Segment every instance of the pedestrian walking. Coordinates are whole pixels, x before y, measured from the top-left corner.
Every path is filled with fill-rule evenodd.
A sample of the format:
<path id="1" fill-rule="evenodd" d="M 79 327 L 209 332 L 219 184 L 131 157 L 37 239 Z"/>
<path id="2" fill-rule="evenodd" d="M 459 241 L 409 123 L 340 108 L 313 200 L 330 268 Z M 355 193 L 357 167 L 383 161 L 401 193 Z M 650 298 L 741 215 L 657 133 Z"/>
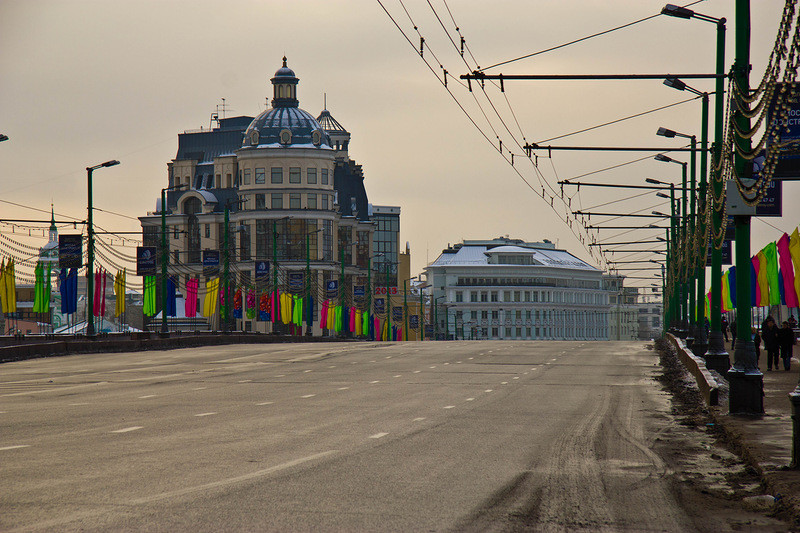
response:
<path id="1" fill-rule="evenodd" d="M 793 329 L 790 326 L 788 321 L 784 321 L 780 329 L 777 334 L 780 352 L 780 356 L 783 361 L 783 365 L 785 370 L 789 372 L 790 368 L 793 346 L 796 342 L 796 341 Z"/>
<path id="2" fill-rule="evenodd" d="M 726 316 L 722 317 L 721 325 L 722 333 L 723 333 L 725 342 L 729 342 L 728 334 L 729 324 L 728 320 Z"/>
<path id="3" fill-rule="evenodd" d="M 751 329 L 752 337 L 755 348 L 757 363 L 757 367 L 759 366 L 760 352 L 761 343 L 762 341 L 757 328 L 753 326 Z"/>
<path id="4" fill-rule="evenodd" d="M 772 370 L 773 364 L 778 371 L 779 346 L 778 329 L 772 317 L 768 317 L 762 325 L 761 337 L 767 352 L 767 370 Z"/>

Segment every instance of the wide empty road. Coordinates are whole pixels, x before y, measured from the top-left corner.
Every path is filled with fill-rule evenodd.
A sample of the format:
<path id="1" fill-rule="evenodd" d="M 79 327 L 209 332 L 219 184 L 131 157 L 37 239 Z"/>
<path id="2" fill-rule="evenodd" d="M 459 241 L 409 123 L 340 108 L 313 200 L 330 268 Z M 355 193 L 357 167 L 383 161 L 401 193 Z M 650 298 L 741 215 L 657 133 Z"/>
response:
<path id="1" fill-rule="evenodd" d="M 689 531 L 695 528 L 669 491 L 665 465 L 650 447 L 656 436 L 653 415 L 665 411 L 665 399 L 654 379 L 658 356 L 639 342 L 461 342 L 242 345 L 134 353 L 77 355 L 0 365 L 0 531 L 498 531 L 526 527 L 541 531 L 585 530 L 590 531 Z"/>

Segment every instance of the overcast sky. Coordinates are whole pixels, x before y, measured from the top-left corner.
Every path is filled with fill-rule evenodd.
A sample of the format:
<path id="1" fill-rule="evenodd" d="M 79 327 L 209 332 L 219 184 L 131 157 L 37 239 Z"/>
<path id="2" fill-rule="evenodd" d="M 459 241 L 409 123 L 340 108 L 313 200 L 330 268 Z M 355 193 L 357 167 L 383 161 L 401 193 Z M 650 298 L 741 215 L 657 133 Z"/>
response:
<path id="1" fill-rule="evenodd" d="M 408 16 L 398 0 L 380 0 L 412 41 L 410 45 L 376 0 L 279 1 L 211 0 L 0 0 L 0 131 L 11 138 L 0 145 L 0 200 L 47 210 L 52 200 L 60 217 L 86 217 L 86 167 L 116 158 L 122 164 L 95 173 L 94 206 L 132 218 L 98 211 L 94 221 L 108 230 L 133 231 L 140 228 L 135 218 L 155 209 L 156 198 L 167 184 L 167 164 L 176 154 L 178 132 L 208 126 L 210 116 L 225 97 L 228 116 L 259 114 L 271 94 L 270 80 L 285 55 L 299 78 L 300 107 L 318 116 L 326 93 L 329 112 L 352 134 L 350 156 L 363 166 L 368 197 L 373 204 L 402 206 L 401 243 L 410 242 L 414 275 L 451 243 L 503 235 L 537 242 L 547 238 L 593 264 L 588 252 L 562 221 L 566 209 L 556 201 L 556 212 L 526 185 L 541 191 L 540 178 L 557 188 L 554 182 L 647 156 L 634 153 L 556 152 L 538 159 L 539 175 L 514 142 L 537 142 L 691 98 L 656 81 L 505 81 L 505 94 L 487 83 L 486 92 L 511 133 L 507 132 L 482 92 L 468 93 L 456 77 L 469 71 L 441 24 L 458 45 L 453 18 L 466 39 L 468 64 L 485 67 L 657 14 L 665 2 L 650 0 L 429 0 L 404 0 Z M 619 31 L 489 70 L 493 73 L 711 73 L 715 65 L 715 25 L 660 16 Z M 700 135 L 700 105 L 697 101 L 551 142 L 555 145 L 682 146 L 681 141 L 654 136 L 659 126 Z M 751 80 L 756 84 L 763 74 L 784 6 L 780 0 L 752 1 Z M 640 184 L 648 177 L 677 181 L 681 168 L 649 159 L 588 177 L 584 181 Z M 753 251 L 797 226 L 798 185 L 786 183 L 783 218 L 754 222 Z M 728 19 L 727 65 L 734 61 L 734 0 L 707 0 L 692 7 L 699 12 Z M 571 208 L 589 208 L 634 194 L 628 191 L 582 188 Z M 653 193 L 601 208 L 628 212 L 645 208 L 669 209 Z M 0 218 L 39 218 L 42 213 L 0 202 Z M 514 169 L 497 153 L 497 135 L 516 153 Z M 426 41 L 424 56 L 434 69 L 436 77 L 415 52 L 420 42 L 409 15 Z M 41 245 L 41 239 L 22 237 L 0 224 L 0 233 L 29 245 Z M 455 99 L 442 87 L 440 62 L 452 76 L 447 81 Z M 713 80 L 694 80 L 697 89 L 713 91 Z M 654 233 L 636 232 L 618 240 L 645 239 Z"/>

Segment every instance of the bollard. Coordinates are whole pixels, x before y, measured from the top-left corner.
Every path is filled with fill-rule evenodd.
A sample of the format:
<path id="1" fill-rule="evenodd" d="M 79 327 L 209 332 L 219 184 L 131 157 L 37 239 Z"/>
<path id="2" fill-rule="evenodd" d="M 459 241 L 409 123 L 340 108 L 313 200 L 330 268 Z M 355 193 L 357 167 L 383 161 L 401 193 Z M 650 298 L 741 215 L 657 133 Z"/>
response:
<path id="1" fill-rule="evenodd" d="M 792 460 L 789 467 L 793 469 L 800 469 L 800 381 L 797 387 L 789 395 L 792 406 L 792 416 L 791 414 L 793 428 L 792 447 Z"/>

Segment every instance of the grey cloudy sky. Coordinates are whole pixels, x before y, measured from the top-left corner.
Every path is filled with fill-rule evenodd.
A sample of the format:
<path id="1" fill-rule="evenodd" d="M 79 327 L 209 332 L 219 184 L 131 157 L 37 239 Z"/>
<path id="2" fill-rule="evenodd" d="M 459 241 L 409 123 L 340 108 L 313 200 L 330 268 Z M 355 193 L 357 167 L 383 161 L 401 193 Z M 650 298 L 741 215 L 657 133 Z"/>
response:
<path id="1" fill-rule="evenodd" d="M 410 241 L 415 274 L 450 242 L 503 235 L 531 240 L 550 239 L 584 259 L 592 259 L 556 214 L 521 178 L 540 191 L 540 177 L 554 186 L 556 181 L 636 159 L 644 155 L 555 152 L 552 159 L 538 158 L 539 177 L 531 163 L 517 156 L 513 170 L 495 150 L 497 133 L 505 142 L 535 142 L 690 98 L 655 81 L 580 82 L 570 81 L 506 82 L 504 94 L 487 84 L 487 92 L 512 134 L 506 131 L 482 93 L 471 94 L 452 77 L 447 86 L 492 142 L 487 142 L 406 41 L 376 0 L 291 1 L 211 0 L 1 0 L 0 13 L 0 131 L 11 138 L 0 145 L 0 200 L 48 210 L 51 200 L 57 213 L 83 219 L 86 212 L 86 166 L 117 158 L 122 165 L 97 172 L 93 191 L 97 207 L 135 218 L 155 209 L 155 200 L 167 180 L 166 165 L 176 154 L 178 132 L 208 126 L 210 116 L 225 97 L 229 115 L 258 115 L 271 95 L 269 81 L 285 54 L 300 79 L 299 105 L 316 116 L 322 109 L 325 92 L 330 113 L 352 133 L 351 156 L 364 167 L 370 202 L 402 206 L 401 241 Z M 658 13 L 665 2 L 650 0 L 491 0 L 404 0 L 408 16 L 398 0 L 381 0 L 416 46 L 420 44 L 409 14 L 426 40 L 425 55 L 441 78 L 440 62 L 455 77 L 468 70 L 435 15 L 454 37 L 454 18 L 481 67 L 516 57 Z M 715 27 L 709 23 L 658 17 L 626 29 L 489 71 L 495 73 L 708 73 L 714 70 Z M 654 136 L 659 126 L 699 135 L 700 103 L 695 102 L 556 141 L 552 144 L 678 146 L 681 142 Z M 775 37 L 784 3 L 778 0 L 752 1 L 752 81 L 760 80 Z M 585 179 L 618 183 L 642 183 L 645 177 L 679 179 L 679 167 L 647 160 Z M 728 19 L 728 65 L 733 61 L 734 0 L 707 0 L 694 6 L 697 11 Z M 571 205 L 586 208 L 628 196 L 629 192 L 583 188 Z M 797 223 L 797 187 L 785 184 L 784 218 L 767 222 L 789 232 Z M 138 230 L 137 221 L 99 211 L 95 221 L 109 230 Z M 754 222 L 753 250 L 780 236 L 780 232 L 761 221 Z M 615 211 L 640 209 L 661 203 L 652 194 L 608 206 Z M 41 213 L 0 202 L 0 218 L 37 218 Z M 713 90 L 712 80 L 695 81 L 700 90 Z"/>

